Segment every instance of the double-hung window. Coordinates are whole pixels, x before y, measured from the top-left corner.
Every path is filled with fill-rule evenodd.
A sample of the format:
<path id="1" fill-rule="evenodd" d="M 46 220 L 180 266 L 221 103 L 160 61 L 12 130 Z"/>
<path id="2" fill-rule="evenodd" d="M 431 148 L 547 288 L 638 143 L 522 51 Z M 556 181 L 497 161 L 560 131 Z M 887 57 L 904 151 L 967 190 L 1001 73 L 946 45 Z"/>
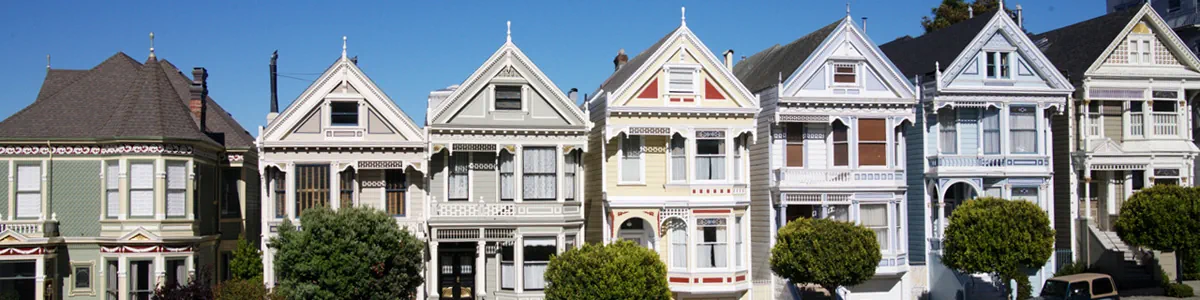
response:
<path id="1" fill-rule="evenodd" d="M 642 136 L 636 136 L 624 135 L 621 140 L 620 182 L 624 182 L 633 183 L 642 182 L 643 178 L 642 165 L 642 146 L 643 140 Z"/>
<path id="2" fill-rule="evenodd" d="M 168 217 L 184 217 L 186 209 L 186 190 L 187 186 L 186 179 L 186 162 L 178 161 L 168 161 L 166 165 L 167 169 L 166 180 L 166 212 Z M 222 207 L 225 215 L 229 214 L 229 203 L 231 200 L 229 196 L 232 193 L 234 197 L 232 201 L 237 203 L 237 179 L 235 176 L 231 187 L 227 182 L 224 189 L 226 193 L 224 199 L 226 203 Z M 235 209 L 232 214 L 239 213 Z"/>
<path id="3" fill-rule="evenodd" d="M 541 237 L 536 238 L 528 237 L 523 240 L 524 244 L 522 276 L 524 290 L 542 290 L 546 287 L 545 275 L 551 256 L 557 253 L 556 239 L 552 237 L 543 238 Z"/>
<path id="4" fill-rule="evenodd" d="M 722 268 L 727 266 L 727 223 L 726 218 L 697 218 L 696 234 L 699 239 L 696 249 L 697 266 L 701 268 Z"/>
<path id="5" fill-rule="evenodd" d="M 495 86 L 495 101 L 494 105 L 496 110 L 522 110 L 522 86 Z"/>
<path id="6" fill-rule="evenodd" d="M 453 201 L 466 201 L 469 197 L 469 182 L 470 152 L 455 152 L 449 156 L 448 191 L 448 200 Z"/>
<path id="7" fill-rule="evenodd" d="M 695 85 L 695 75 L 697 71 L 695 69 L 687 68 L 677 68 L 675 69 L 669 69 L 667 73 L 668 77 L 668 92 L 674 94 L 696 94 L 697 92 Z"/>
<path id="8" fill-rule="evenodd" d="M 152 261 L 147 260 L 129 261 L 130 276 L 129 283 L 129 298 L 135 300 L 149 300 L 154 292 L 155 286 L 153 275 L 154 266 Z"/>
<path id="9" fill-rule="evenodd" d="M 713 135 L 713 137 L 702 136 L 703 132 L 699 132 L 696 141 L 696 158 L 695 156 L 696 171 L 695 180 L 725 180 L 726 158 L 726 148 L 724 135 Z"/>
<path id="10" fill-rule="evenodd" d="M 120 161 L 106 161 L 105 174 L 106 206 L 106 218 L 117 219 L 120 214 L 120 193 L 119 189 L 120 177 Z"/>
<path id="11" fill-rule="evenodd" d="M 852 63 L 840 63 L 838 64 L 834 64 L 833 82 L 837 84 L 854 84 L 857 82 L 856 69 L 856 65 Z"/>
<path id="12" fill-rule="evenodd" d="M 1153 64 L 1152 55 L 1152 45 L 1151 40 L 1152 36 L 1144 35 L 1131 35 L 1128 39 L 1127 48 L 1128 46 L 1129 63 L 1134 64 Z"/>
<path id="13" fill-rule="evenodd" d="M 858 130 L 859 140 L 858 147 L 859 165 L 864 166 L 887 166 L 887 154 L 888 144 L 887 137 L 891 130 L 888 130 L 885 119 L 859 119 L 858 124 Z"/>
<path id="14" fill-rule="evenodd" d="M 16 218 L 36 218 L 41 215 L 42 193 L 41 174 L 42 170 L 40 162 L 32 164 L 21 164 L 17 165 L 17 180 L 16 185 L 17 189 L 16 214 Z"/>
<path id="15" fill-rule="evenodd" d="M 1034 203 L 1038 203 L 1039 193 L 1039 188 L 1035 186 L 1027 186 L 1023 187 L 1019 186 L 1014 186 L 1011 192 L 1013 200 L 1023 200 L 1028 201 Z"/>
<path id="16" fill-rule="evenodd" d="M 939 137 L 941 153 L 948 154 L 957 154 L 957 128 L 956 124 L 957 120 L 956 115 L 956 111 L 951 109 L 945 109 L 940 113 L 938 115 Z"/>
<path id="17" fill-rule="evenodd" d="M 326 164 L 320 164 L 316 165 L 295 165 L 296 172 L 295 181 L 296 190 L 295 193 L 295 216 L 300 217 L 306 209 L 321 207 L 328 207 L 330 196 L 330 165 Z"/>
<path id="18" fill-rule="evenodd" d="M 567 201 L 572 201 L 576 199 L 578 180 L 577 175 L 580 157 L 580 152 L 570 152 L 565 157 L 564 176 L 563 180 L 564 184 L 563 190 L 564 196 L 563 198 Z"/>
<path id="19" fill-rule="evenodd" d="M 1010 113 L 1010 124 L 1011 152 L 1018 154 L 1031 154 L 1037 152 L 1037 132 L 1036 128 L 1037 122 L 1036 111 L 1033 106 L 1012 106 Z"/>
<path id="20" fill-rule="evenodd" d="M 785 131 L 786 139 L 786 149 L 785 154 L 786 162 L 786 166 L 791 167 L 804 167 L 804 123 L 786 123 Z"/>
<path id="21" fill-rule="evenodd" d="M 735 238 L 735 267 L 742 267 L 744 264 L 744 252 L 743 248 L 744 242 L 745 236 L 744 238 L 743 217 L 739 216 L 735 218 L 734 234 Z"/>
<path id="22" fill-rule="evenodd" d="M 1000 154 L 1001 149 L 1000 144 L 1001 135 L 1000 132 L 1000 122 L 999 109 L 992 107 L 983 110 L 982 126 L 983 134 L 983 147 L 984 154 Z"/>
<path id="23" fill-rule="evenodd" d="M 329 103 L 330 111 L 330 124 L 334 126 L 357 126 L 359 117 L 359 106 L 357 101 L 333 101 Z"/>
<path id="24" fill-rule="evenodd" d="M 523 200 L 555 200 L 557 188 L 557 155 L 554 147 L 525 147 L 522 151 L 522 190 Z"/>
<path id="25" fill-rule="evenodd" d="M 384 172 L 385 177 L 386 211 L 393 216 L 404 216 L 406 213 L 406 203 L 407 180 L 406 175 L 402 169 L 388 169 Z"/>
<path id="26" fill-rule="evenodd" d="M 339 185 L 339 207 L 349 207 L 353 206 L 355 171 L 351 169 L 348 169 L 340 172 Z"/>
<path id="27" fill-rule="evenodd" d="M 687 237 L 685 225 L 677 223 L 673 226 L 669 227 L 670 235 L 670 244 L 671 268 L 678 268 L 682 269 L 687 267 Z"/>
<path id="28" fill-rule="evenodd" d="M 849 151 L 848 130 L 848 126 L 839 121 L 835 121 L 832 126 L 834 154 L 834 166 L 849 166 Z"/>
<path id="29" fill-rule="evenodd" d="M 279 219 L 286 217 L 287 190 L 286 189 L 286 173 L 278 170 L 272 172 L 273 175 L 272 182 L 275 210 L 275 217 Z"/>
<path id="30" fill-rule="evenodd" d="M 875 233 L 875 237 L 881 250 L 891 249 L 888 237 L 888 213 L 887 208 L 888 204 L 884 203 L 877 203 L 865 204 L 859 205 L 860 223 L 864 226 L 870 229 Z"/>
<path id="31" fill-rule="evenodd" d="M 1010 52 L 985 52 L 985 57 L 987 70 L 986 71 L 987 78 L 994 79 L 1006 79 L 1011 78 L 1010 58 L 1011 54 Z"/>
<path id="32" fill-rule="evenodd" d="M 221 211 L 223 217 L 240 217 L 241 209 L 240 210 L 241 198 L 239 188 L 239 184 L 241 173 L 241 169 L 224 169 L 222 179 L 222 196 Z M 168 202 L 168 216 L 171 216 L 170 212 L 172 204 Z M 169 164 L 168 166 L 168 173 L 171 172 Z"/>
<path id="33" fill-rule="evenodd" d="M 499 154 L 498 159 L 499 178 L 501 187 L 500 188 L 501 197 L 499 198 L 503 201 L 513 201 L 516 195 L 515 188 L 515 156 L 510 152 L 502 150 Z"/>
<path id="34" fill-rule="evenodd" d="M 512 242 L 510 242 L 501 245 L 500 250 L 501 257 L 500 261 L 501 267 L 501 289 L 506 290 L 513 290 L 515 286 L 516 271 L 515 266 L 515 257 L 514 246 Z M 441 273 L 445 276 L 452 274 L 448 268 L 452 268 L 454 267 L 442 266 L 443 269 Z"/>
<path id="35" fill-rule="evenodd" d="M 152 217 L 154 213 L 154 163 L 150 161 L 144 161 L 140 162 L 133 162 L 130 164 L 129 189 L 129 215 L 132 217 Z"/>
<path id="36" fill-rule="evenodd" d="M 671 168 L 671 181 L 685 181 L 687 177 L 686 141 L 681 135 L 676 134 L 671 137 L 670 144 Z"/>

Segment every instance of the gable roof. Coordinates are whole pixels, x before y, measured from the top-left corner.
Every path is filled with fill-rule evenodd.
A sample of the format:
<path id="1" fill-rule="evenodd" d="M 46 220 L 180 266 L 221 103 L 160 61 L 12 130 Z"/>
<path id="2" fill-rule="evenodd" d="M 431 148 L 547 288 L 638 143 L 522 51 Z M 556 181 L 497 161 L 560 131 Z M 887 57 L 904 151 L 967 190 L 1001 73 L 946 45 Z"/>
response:
<path id="1" fill-rule="evenodd" d="M 942 71 L 950 65 L 999 11 L 997 10 L 979 14 L 974 17 L 942 29 L 922 35 L 918 37 L 905 36 L 884 44 L 879 47 L 896 67 L 900 69 L 904 76 L 910 78 L 916 75 L 923 75 L 937 71 Z M 941 70 L 935 70 L 935 64 L 940 66 Z"/>
<path id="2" fill-rule="evenodd" d="M 661 38 L 656 42 L 631 59 L 619 68 L 607 79 L 602 83 L 599 89 L 605 91 L 611 92 L 618 88 L 623 84 L 639 69 L 644 65 L 655 52 L 664 45 L 667 41 L 684 27 L 680 26 L 670 32 Z M 595 96 L 600 93 L 594 93 Z"/>
<path id="3" fill-rule="evenodd" d="M 1111 13 L 1053 30 L 1031 37 L 1048 59 L 1077 87 L 1081 84 L 1087 69 L 1095 62 L 1101 59 L 1108 45 L 1114 42 L 1121 34 L 1123 30 L 1143 6 L 1136 6 Z"/>
<path id="4" fill-rule="evenodd" d="M 195 119 L 175 88 L 158 60 L 152 57 L 144 63 L 139 63 L 123 53 L 119 52 L 87 71 L 48 72 L 46 81 L 36 101 L 0 123 L 0 137 L 12 139 L 108 139 L 125 138 L 178 139 L 220 143 L 200 130 Z"/>
<path id="5" fill-rule="evenodd" d="M 845 22 L 847 18 L 842 18 L 834 22 L 812 32 L 783 46 L 777 44 L 769 48 L 759 52 L 743 60 L 733 67 L 733 72 L 746 88 L 752 92 L 758 92 L 779 83 L 780 78 L 789 78 L 804 63 L 841 23 Z"/>

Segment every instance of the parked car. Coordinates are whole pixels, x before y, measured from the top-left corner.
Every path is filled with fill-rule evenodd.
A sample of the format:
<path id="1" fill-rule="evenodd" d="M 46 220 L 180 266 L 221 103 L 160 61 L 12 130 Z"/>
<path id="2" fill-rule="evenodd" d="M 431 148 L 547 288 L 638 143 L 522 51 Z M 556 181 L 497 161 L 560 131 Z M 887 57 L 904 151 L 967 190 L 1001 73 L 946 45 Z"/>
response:
<path id="1" fill-rule="evenodd" d="M 1034 299 L 1051 300 L 1089 300 L 1093 299 L 1116 300 L 1120 299 L 1114 282 L 1109 275 L 1096 273 L 1081 273 L 1079 274 L 1069 275 L 1051 278 L 1045 281 L 1040 295 Z"/>

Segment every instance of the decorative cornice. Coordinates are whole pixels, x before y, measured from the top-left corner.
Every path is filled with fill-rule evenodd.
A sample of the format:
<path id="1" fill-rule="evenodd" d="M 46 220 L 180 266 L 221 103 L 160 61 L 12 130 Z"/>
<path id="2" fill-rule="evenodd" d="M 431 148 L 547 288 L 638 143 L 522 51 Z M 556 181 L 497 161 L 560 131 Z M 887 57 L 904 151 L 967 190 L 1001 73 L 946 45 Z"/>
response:
<path id="1" fill-rule="evenodd" d="M 100 246 L 101 253 L 181 253 L 192 252 L 193 250 L 191 246 L 170 246 L 160 245 L 134 246 L 125 245 L 123 246 Z"/>
<path id="2" fill-rule="evenodd" d="M 101 155 L 105 156 L 112 155 L 147 154 L 156 155 L 187 156 L 196 156 L 213 159 L 219 158 L 216 154 L 203 151 L 196 151 L 192 145 L 179 144 L 122 143 L 122 144 L 90 145 L 44 145 L 0 146 L 0 156 L 36 156 L 49 155 L 78 156 Z"/>

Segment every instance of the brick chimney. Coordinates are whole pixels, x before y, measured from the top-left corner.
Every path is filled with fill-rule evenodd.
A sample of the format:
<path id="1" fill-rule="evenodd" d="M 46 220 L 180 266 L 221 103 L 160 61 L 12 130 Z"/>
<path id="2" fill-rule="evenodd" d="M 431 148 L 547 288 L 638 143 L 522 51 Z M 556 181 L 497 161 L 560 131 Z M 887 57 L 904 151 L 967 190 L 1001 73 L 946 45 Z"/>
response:
<path id="1" fill-rule="evenodd" d="M 199 67 L 193 68 L 193 81 L 190 87 L 190 93 L 189 108 L 194 117 L 199 120 L 199 127 L 202 132 L 207 132 L 206 123 L 206 110 L 207 102 L 206 100 L 208 92 L 206 81 L 208 74 L 205 68 Z"/>
<path id="2" fill-rule="evenodd" d="M 623 48 L 619 50 L 618 55 L 614 58 L 613 63 L 614 61 L 614 72 L 620 69 L 624 64 L 628 62 L 628 57 L 625 53 L 624 49 Z"/>

